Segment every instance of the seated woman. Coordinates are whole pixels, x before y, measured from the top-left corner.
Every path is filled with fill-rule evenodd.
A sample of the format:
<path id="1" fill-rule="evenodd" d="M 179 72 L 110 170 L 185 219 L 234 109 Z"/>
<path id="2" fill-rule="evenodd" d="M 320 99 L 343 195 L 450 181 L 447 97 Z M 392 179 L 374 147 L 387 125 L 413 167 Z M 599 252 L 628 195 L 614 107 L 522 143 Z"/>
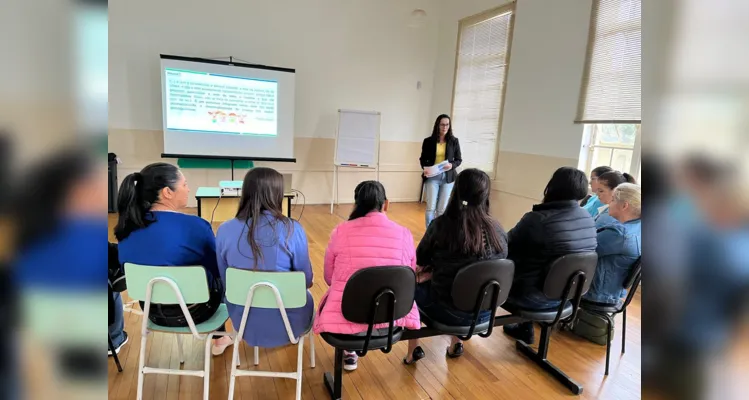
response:
<path id="1" fill-rule="evenodd" d="M 626 293 L 623 288 L 625 281 L 636 261 L 642 254 L 641 237 L 641 186 L 629 183 L 623 183 L 614 189 L 611 202 L 609 204 L 609 214 L 617 221 L 599 230 L 597 252 L 599 257 L 595 275 L 590 288 L 584 297 L 587 300 L 599 303 L 616 304 Z"/>
<path id="2" fill-rule="evenodd" d="M 472 314 L 453 309 L 453 300 L 451 296 L 452 285 L 458 272 L 465 267 L 480 260 L 507 258 L 507 236 L 503 228 L 489 213 L 490 207 L 489 201 L 491 190 L 489 176 L 479 169 L 466 169 L 458 175 L 452 195 L 444 214 L 436 218 L 428 228 L 417 248 L 417 263 L 420 267 L 419 283 L 416 288 L 415 298 L 420 310 L 434 320 L 447 325 L 460 326 L 469 326 L 473 321 Z M 409 340 L 409 352 L 404 360 L 405 365 L 412 364 L 425 356 L 424 352 L 418 344 L 418 340 Z M 458 337 L 451 337 L 451 344 L 447 351 L 447 356 L 454 358 L 463 355 L 463 343 Z M 485 323 L 490 317 L 490 311 L 484 311 L 479 317 L 479 323 Z"/>
<path id="3" fill-rule="evenodd" d="M 257 167 L 250 170 L 244 178 L 241 197 L 236 217 L 221 224 L 216 235 L 218 264 L 222 279 L 226 282 L 226 270 L 230 267 L 251 270 L 287 272 L 292 271 L 304 272 L 307 288 L 312 286 L 313 274 L 308 251 L 308 245 L 306 233 L 300 223 L 285 216 L 282 211 L 283 193 L 283 178 L 280 173 L 270 168 Z M 245 330 L 241 334 L 243 339 L 248 345 L 269 348 L 285 345 L 290 342 L 282 317 L 277 309 L 253 308 L 249 313 Z M 307 300 L 305 307 L 285 309 L 295 338 L 303 335 L 310 327 L 314 310 L 312 294 L 306 292 Z M 227 304 L 233 326 L 239 327 L 245 306 Z"/>
<path id="4" fill-rule="evenodd" d="M 356 186 L 354 193 L 355 207 L 348 220 L 338 225 L 333 231 L 325 254 L 324 277 L 329 289 L 320 301 L 318 314 L 314 326 L 315 333 L 326 332 L 344 334 L 355 334 L 367 331 L 367 325 L 349 322 L 342 315 L 341 301 L 347 281 L 356 271 L 366 268 L 393 265 L 403 265 L 416 269 L 416 259 L 412 234 L 408 229 L 389 220 L 385 213 L 389 206 L 384 187 L 378 181 L 365 181 Z M 417 307 L 414 305 L 406 317 L 396 321 L 394 325 L 412 329 L 420 329 L 420 321 Z M 351 371 L 357 368 L 358 357 L 355 352 L 344 351 L 344 370 Z M 388 324 L 382 324 L 376 328 L 386 328 Z"/>
<path id="5" fill-rule="evenodd" d="M 609 204 L 612 199 L 613 190 L 622 183 L 636 183 L 635 179 L 628 173 L 621 173 L 617 171 L 612 171 L 600 175 L 597 180 L 598 181 L 597 188 L 598 197 L 603 205 L 594 216 L 596 227 L 598 229 L 616 222 L 616 221 L 609 213 Z"/>
<path id="6" fill-rule="evenodd" d="M 118 222 L 113 231 L 118 242 L 119 262 L 156 266 L 187 266 L 200 265 L 204 267 L 210 291 L 209 301 L 205 303 L 188 305 L 192 319 L 197 324 L 204 322 L 214 315 L 224 296 L 224 290 L 216 263 L 215 238 L 210 224 L 202 218 L 178 212 L 187 206 L 189 190 L 185 177 L 176 166 L 165 163 L 155 163 L 147 166 L 139 172 L 128 175 L 122 182 L 118 197 Z M 183 327 L 189 326 L 179 305 L 168 305 L 152 304 L 148 316 L 151 321 L 162 326 Z M 229 341 L 229 337 L 219 337 L 213 346 Z"/>
<path id="7" fill-rule="evenodd" d="M 594 222 L 589 213 L 578 205 L 578 201 L 586 196 L 588 183 L 585 174 L 580 170 L 569 167 L 562 167 L 555 172 L 546 187 L 542 204 L 534 205 L 533 210 L 525 215 L 509 233 L 509 258 L 515 262 L 515 271 L 513 285 L 506 304 L 533 309 L 547 309 L 557 307 L 561 301 L 548 299 L 542 291 L 547 269 L 554 260 L 565 255 L 584 252 L 593 252 L 596 248 L 596 231 Z M 506 325 L 502 328 L 506 334 L 530 344 L 534 342 L 534 333 L 532 321 L 523 323 Z"/>
<path id="8" fill-rule="evenodd" d="M 598 177 L 605 173 L 613 171 L 612 167 L 606 166 L 600 166 L 591 170 L 590 181 L 591 194 L 583 202 L 582 207 L 593 217 L 597 215 L 600 207 L 605 206 L 600 200 L 598 196 Z"/>

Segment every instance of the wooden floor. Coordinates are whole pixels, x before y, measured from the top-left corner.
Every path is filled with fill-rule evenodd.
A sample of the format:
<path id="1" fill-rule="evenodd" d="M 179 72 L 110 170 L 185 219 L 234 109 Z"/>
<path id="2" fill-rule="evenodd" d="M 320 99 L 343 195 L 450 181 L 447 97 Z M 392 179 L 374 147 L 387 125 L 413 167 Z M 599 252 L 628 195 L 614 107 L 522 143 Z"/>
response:
<path id="1" fill-rule="evenodd" d="M 343 376 L 343 399 L 537 399 L 576 398 L 568 390 L 515 350 L 515 342 L 496 329 L 490 338 L 477 337 L 465 343 L 465 354 L 461 358 L 448 360 L 444 355 L 449 338 L 439 337 L 423 340 L 422 345 L 428 356 L 414 366 L 404 366 L 401 361 L 406 352 L 406 342 L 396 344 L 391 353 L 371 352 L 359 361 L 359 369 Z M 565 332 L 554 332 L 551 341 L 548 359 L 585 387 L 580 399 L 639 399 L 641 395 L 641 345 L 640 297 L 639 293 L 628 310 L 627 337 L 627 353 L 620 356 L 621 336 L 621 318 L 617 317 L 611 360 L 611 373 L 604 378 L 605 347 L 595 345 Z M 306 206 L 301 221 L 308 235 L 310 255 L 315 275 L 312 293 L 317 303 L 328 287 L 323 279 L 323 262 L 325 249 L 331 230 L 345 218 L 351 206 L 340 206 L 332 216 L 328 206 Z M 112 361 L 109 365 L 109 399 L 136 399 L 141 316 L 136 312 L 125 312 L 125 328 L 131 339 L 119 354 L 125 371 L 118 373 Z M 202 399 L 203 383 L 201 378 L 158 375 L 145 375 L 144 399 Z M 323 372 L 333 370 L 333 348 L 316 336 L 316 369 L 309 368 L 309 347 L 305 344 L 303 399 L 329 399 L 322 380 Z M 252 377 L 237 379 L 235 399 L 293 399 L 295 390 L 294 380 Z M 148 339 L 146 365 L 164 368 L 178 368 L 176 341 L 173 335 L 155 333 Z M 424 232 L 423 205 L 411 203 L 392 204 L 388 214 L 391 219 L 411 229 L 417 244 Z M 231 346 L 223 356 L 212 357 L 210 399 L 227 399 L 231 352 Z M 292 372 L 296 366 L 296 352 L 293 346 L 269 350 L 261 349 L 259 369 Z M 203 369 L 203 343 L 191 338 L 185 341 L 185 369 Z M 242 368 L 252 364 L 252 349 L 242 345 L 240 352 Z M 298 219 L 301 209 L 300 205 L 293 210 L 294 217 Z M 110 214 L 109 228 L 114 227 L 115 217 Z"/>

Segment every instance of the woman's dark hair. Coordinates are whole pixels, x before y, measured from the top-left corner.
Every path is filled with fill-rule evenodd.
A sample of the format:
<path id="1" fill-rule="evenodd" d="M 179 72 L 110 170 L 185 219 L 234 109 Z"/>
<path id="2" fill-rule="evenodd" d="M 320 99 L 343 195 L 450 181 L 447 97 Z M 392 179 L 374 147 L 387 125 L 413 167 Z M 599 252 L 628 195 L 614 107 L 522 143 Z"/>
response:
<path id="1" fill-rule="evenodd" d="M 250 170 L 245 176 L 242 188 L 242 193 L 237 213 L 236 218 L 244 222 L 247 229 L 247 235 L 246 239 L 251 248 L 254 262 L 253 269 L 257 268 L 258 263 L 263 260 L 261 247 L 256 238 L 257 229 L 263 221 L 258 217 L 266 211 L 274 221 L 281 221 L 287 230 L 287 235 L 291 235 L 290 221 L 282 212 L 284 183 L 282 174 L 271 168 L 258 167 Z M 270 226 L 275 230 L 276 224 L 269 220 Z"/>
<path id="2" fill-rule="evenodd" d="M 443 215 L 434 221 L 437 225 L 434 239 L 437 244 L 451 252 L 462 254 L 466 256 L 487 256 L 491 253 L 497 253 L 503 251 L 496 231 L 499 225 L 490 215 L 490 201 L 491 185 L 489 176 L 484 172 L 478 169 L 471 168 L 463 171 L 457 177 L 449 202 Z"/>
<path id="3" fill-rule="evenodd" d="M 599 184 L 603 185 L 608 188 L 612 190 L 622 183 L 631 183 L 635 184 L 636 180 L 628 173 L 623 173 L 616 171 L 611 171 L 603 174 L 598 177 Z"/>
<path id="4" fill-rule="evenodd" d="M 387 199 L 385 190 L 382 184 L 377 181 L 369 180 L 371 181 L 364 181 L 357 185 L 354 191 L 355 206 L 348 220 L 353 220 L 364 216 L 373 211 L 381 212 Z"/>
<path id="5" fill-rule="evenodd" d="M 148 226 L 155 220 L 148 215 L 153 204 L 158 201 L 161 191 L 167 187 L 174 191 L 181 175 L 179 168 L 171 164 L 165 163 L 153 163 L 145 167 L 139 172 L 129 174 L 121 183 L 118 195 L 118 209 L 119 215 L 117 224 L 114 229 L 114 234 L 118 241 L 122 241 L 134 231 Z"/>
<path id="6" fill-rule="evenodd" d="M 591 171 L 591 179 L 593 176 L 598 177 L 608 172 L 614 171 L 612 167 L 606 166 L 600 166 L 595 168 Z"/>
<path id="7" fill-rule="evenodd" d="M 450 116 L 446 114 L 440 114 L 436 119 L 434 123 L 433 130 L 431 136 L 434 139 L 438 140 L 440 136 L 440 123 L 442 119 L 446 118 L 450 121 L 450 125 L 444 139 L 448 140 L 452 138 L 453 136 L 452 126 L 452 122 Z"/>
<path id="8" fill-rule="evenodd" d="M 64 209 L 66 201 L 75 185 L 83 181 L 95 173 L 95 160 L 90 153 L 82 149 L 75 147 L 60 152 L 30 167 L 17 184 L 15 196 L 11 197 L 10 204 L 11 208 L 11 215 L 17 222 L 16 244 L 19 250 L 35 244 L 52 234 L 58 227 L 64 215 Z"/>
<path id="9" fill-rule="evenodd" d="M 588 185 L 588 180 L 584 173 L 578 169 L 570 167 L 561 167 L 555 171 L 545 189 L 543 203 L 558 201 L 580 201 L 587 195 Z"/>

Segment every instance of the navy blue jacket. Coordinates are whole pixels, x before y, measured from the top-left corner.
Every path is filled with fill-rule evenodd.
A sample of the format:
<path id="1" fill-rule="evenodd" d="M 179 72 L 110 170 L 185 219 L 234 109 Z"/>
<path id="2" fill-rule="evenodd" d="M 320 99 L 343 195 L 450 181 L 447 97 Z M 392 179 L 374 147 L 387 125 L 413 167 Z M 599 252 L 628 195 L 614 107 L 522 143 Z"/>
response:
<path id="1" fill-rule="evenodd" d="M 515 227 L 508 232 L 509 259 L 513 260 L 515 264 L 515 272 L 513 286 L 513 292 L 517 293 L 522 292 L 524 288 L 533 287 L 541 290 L 551 262 L 557 258 L 568 254 L 584 252 L 595 252 L 597 245 L 595 222 L 588 212 L 574 201 L 558 201 L 534 205 L 532 211 L 525 214 Z"/>

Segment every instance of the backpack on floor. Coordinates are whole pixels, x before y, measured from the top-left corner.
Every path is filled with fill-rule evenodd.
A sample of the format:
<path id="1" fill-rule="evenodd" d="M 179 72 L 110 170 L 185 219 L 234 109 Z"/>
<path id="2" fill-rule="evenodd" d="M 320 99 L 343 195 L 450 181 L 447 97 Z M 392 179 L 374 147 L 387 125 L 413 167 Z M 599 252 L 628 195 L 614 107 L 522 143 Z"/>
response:
<path id="1" fill-rule="evenodd" d="M 607 323 L 605 318 L 580 308 L 578 312 L 578 316 L 572 329 L 573 333 L 594 343 L 601 345 L 606 345 L 607 335 Z"/>

